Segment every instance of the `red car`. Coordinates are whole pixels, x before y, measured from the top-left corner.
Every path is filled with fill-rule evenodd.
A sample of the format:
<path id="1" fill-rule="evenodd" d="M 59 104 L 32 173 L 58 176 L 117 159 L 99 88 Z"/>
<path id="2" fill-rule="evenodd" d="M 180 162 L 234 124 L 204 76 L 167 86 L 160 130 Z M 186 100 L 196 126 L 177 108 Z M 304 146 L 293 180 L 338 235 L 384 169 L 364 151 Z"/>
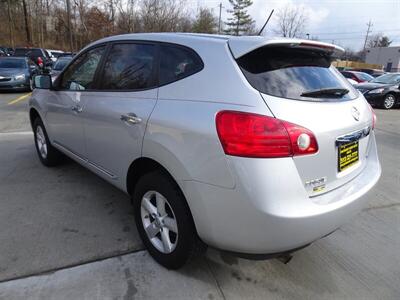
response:
<path id="1" fill-rule="evenodd" d="M 346 78 L 354 80 L 359 83 L 372 81 L 371 80 L 375 78 L 374 77 L 368 74 L 363 72 L 353 71 L 341 71 L 341 74 Z"/>

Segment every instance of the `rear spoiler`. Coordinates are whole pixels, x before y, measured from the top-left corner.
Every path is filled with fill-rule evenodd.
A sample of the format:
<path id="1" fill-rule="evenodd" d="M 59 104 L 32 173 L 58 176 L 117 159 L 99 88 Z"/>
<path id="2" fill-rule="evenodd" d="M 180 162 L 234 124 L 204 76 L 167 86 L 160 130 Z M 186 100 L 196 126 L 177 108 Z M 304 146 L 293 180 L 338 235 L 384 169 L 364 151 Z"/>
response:
<path id="1" fill-rule="evenodd" d="M 312 50 L 319 50 L 327 53 L 333 56 L 336 56 L 344 52 L 344 49 L 338 46 L 332 44 L 309 40 L 280 38 L 270 39 L 264 37 L 258 36 L 245 36 L 243 37 L 233 37 L 229 38 L 228 43 L 232 53 L 236 60 L 237 59 L 249 53 L 258 48 L 262 47 L 275 46 L 299 48 L 306 48 Z"/>

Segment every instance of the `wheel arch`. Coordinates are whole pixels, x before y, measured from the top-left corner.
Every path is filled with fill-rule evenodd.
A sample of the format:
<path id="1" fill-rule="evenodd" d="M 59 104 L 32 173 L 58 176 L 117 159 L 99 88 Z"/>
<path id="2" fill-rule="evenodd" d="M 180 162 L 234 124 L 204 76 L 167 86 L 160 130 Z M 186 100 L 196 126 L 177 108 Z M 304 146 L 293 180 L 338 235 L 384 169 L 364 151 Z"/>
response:
<path id="1" fill-rule="evenodd" d="M 159 162 L 154 159 L 147 157 L 140 157 L 133 161 L 129 167 L 126 178 L 126 189 L 129 195 L 132 195 L 136 185 L 138 181 L 143 175 L 156 170 L 160 170 L 168 176 L 179 186 L 177 181 L 171 173 L 170 171 Z"/>
<path id="2" fill-rule="evenodd" d="M 32 107 L 31 109 L 30 107 L 29 113 L 30 123 L 32 128 L 33 128 L 33 124 L 36 118 L 40 118 L 43 122 L 43 120 L 40 114 L 37 109 L 36 109 Z"/>

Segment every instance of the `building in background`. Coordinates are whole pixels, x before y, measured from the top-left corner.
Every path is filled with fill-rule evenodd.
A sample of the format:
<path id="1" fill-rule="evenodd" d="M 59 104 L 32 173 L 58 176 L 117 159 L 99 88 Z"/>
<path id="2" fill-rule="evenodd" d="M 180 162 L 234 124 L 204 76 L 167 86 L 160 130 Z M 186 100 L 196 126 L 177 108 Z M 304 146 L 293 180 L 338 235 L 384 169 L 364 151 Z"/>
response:
<path id="1" fill-rule="evenodd" d="M 371 48 L 367 49 L 366 54 L 366 63 L 383 65 L 384 71 L 389 72 L 400 72 L 400 46 L 395 46 L 393 47 L 379 47 Z"/>

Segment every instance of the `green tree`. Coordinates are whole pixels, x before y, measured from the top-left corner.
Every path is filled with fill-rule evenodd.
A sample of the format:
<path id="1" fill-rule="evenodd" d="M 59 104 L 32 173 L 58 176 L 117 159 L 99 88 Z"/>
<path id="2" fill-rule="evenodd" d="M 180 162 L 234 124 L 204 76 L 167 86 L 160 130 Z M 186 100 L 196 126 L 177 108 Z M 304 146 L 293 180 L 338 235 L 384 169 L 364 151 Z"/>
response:
<path id="1" fill-rule="evenodd" d="M 225 33 L 233 35 L 239 35 L 248 33 L 254 31 L 254 21 L 248 13 L 246 9 L 253 4 L 252 0 L 228 0 L 233 8 L 226 11 L 231 14 L 226 23 L 227 28 L 225 31 Z"/>
<path id="2" fill-rule="evenodd" d="M 214 15 L 211 9 L 207 8 L 203 7 L 205 8 L 200 8 L 200 9 L 193 23 L 192 30 L 193 32 L 202 33 L 216 33 L 216 28 L 218 24 L 218 20 L 217 19 Z"/>

